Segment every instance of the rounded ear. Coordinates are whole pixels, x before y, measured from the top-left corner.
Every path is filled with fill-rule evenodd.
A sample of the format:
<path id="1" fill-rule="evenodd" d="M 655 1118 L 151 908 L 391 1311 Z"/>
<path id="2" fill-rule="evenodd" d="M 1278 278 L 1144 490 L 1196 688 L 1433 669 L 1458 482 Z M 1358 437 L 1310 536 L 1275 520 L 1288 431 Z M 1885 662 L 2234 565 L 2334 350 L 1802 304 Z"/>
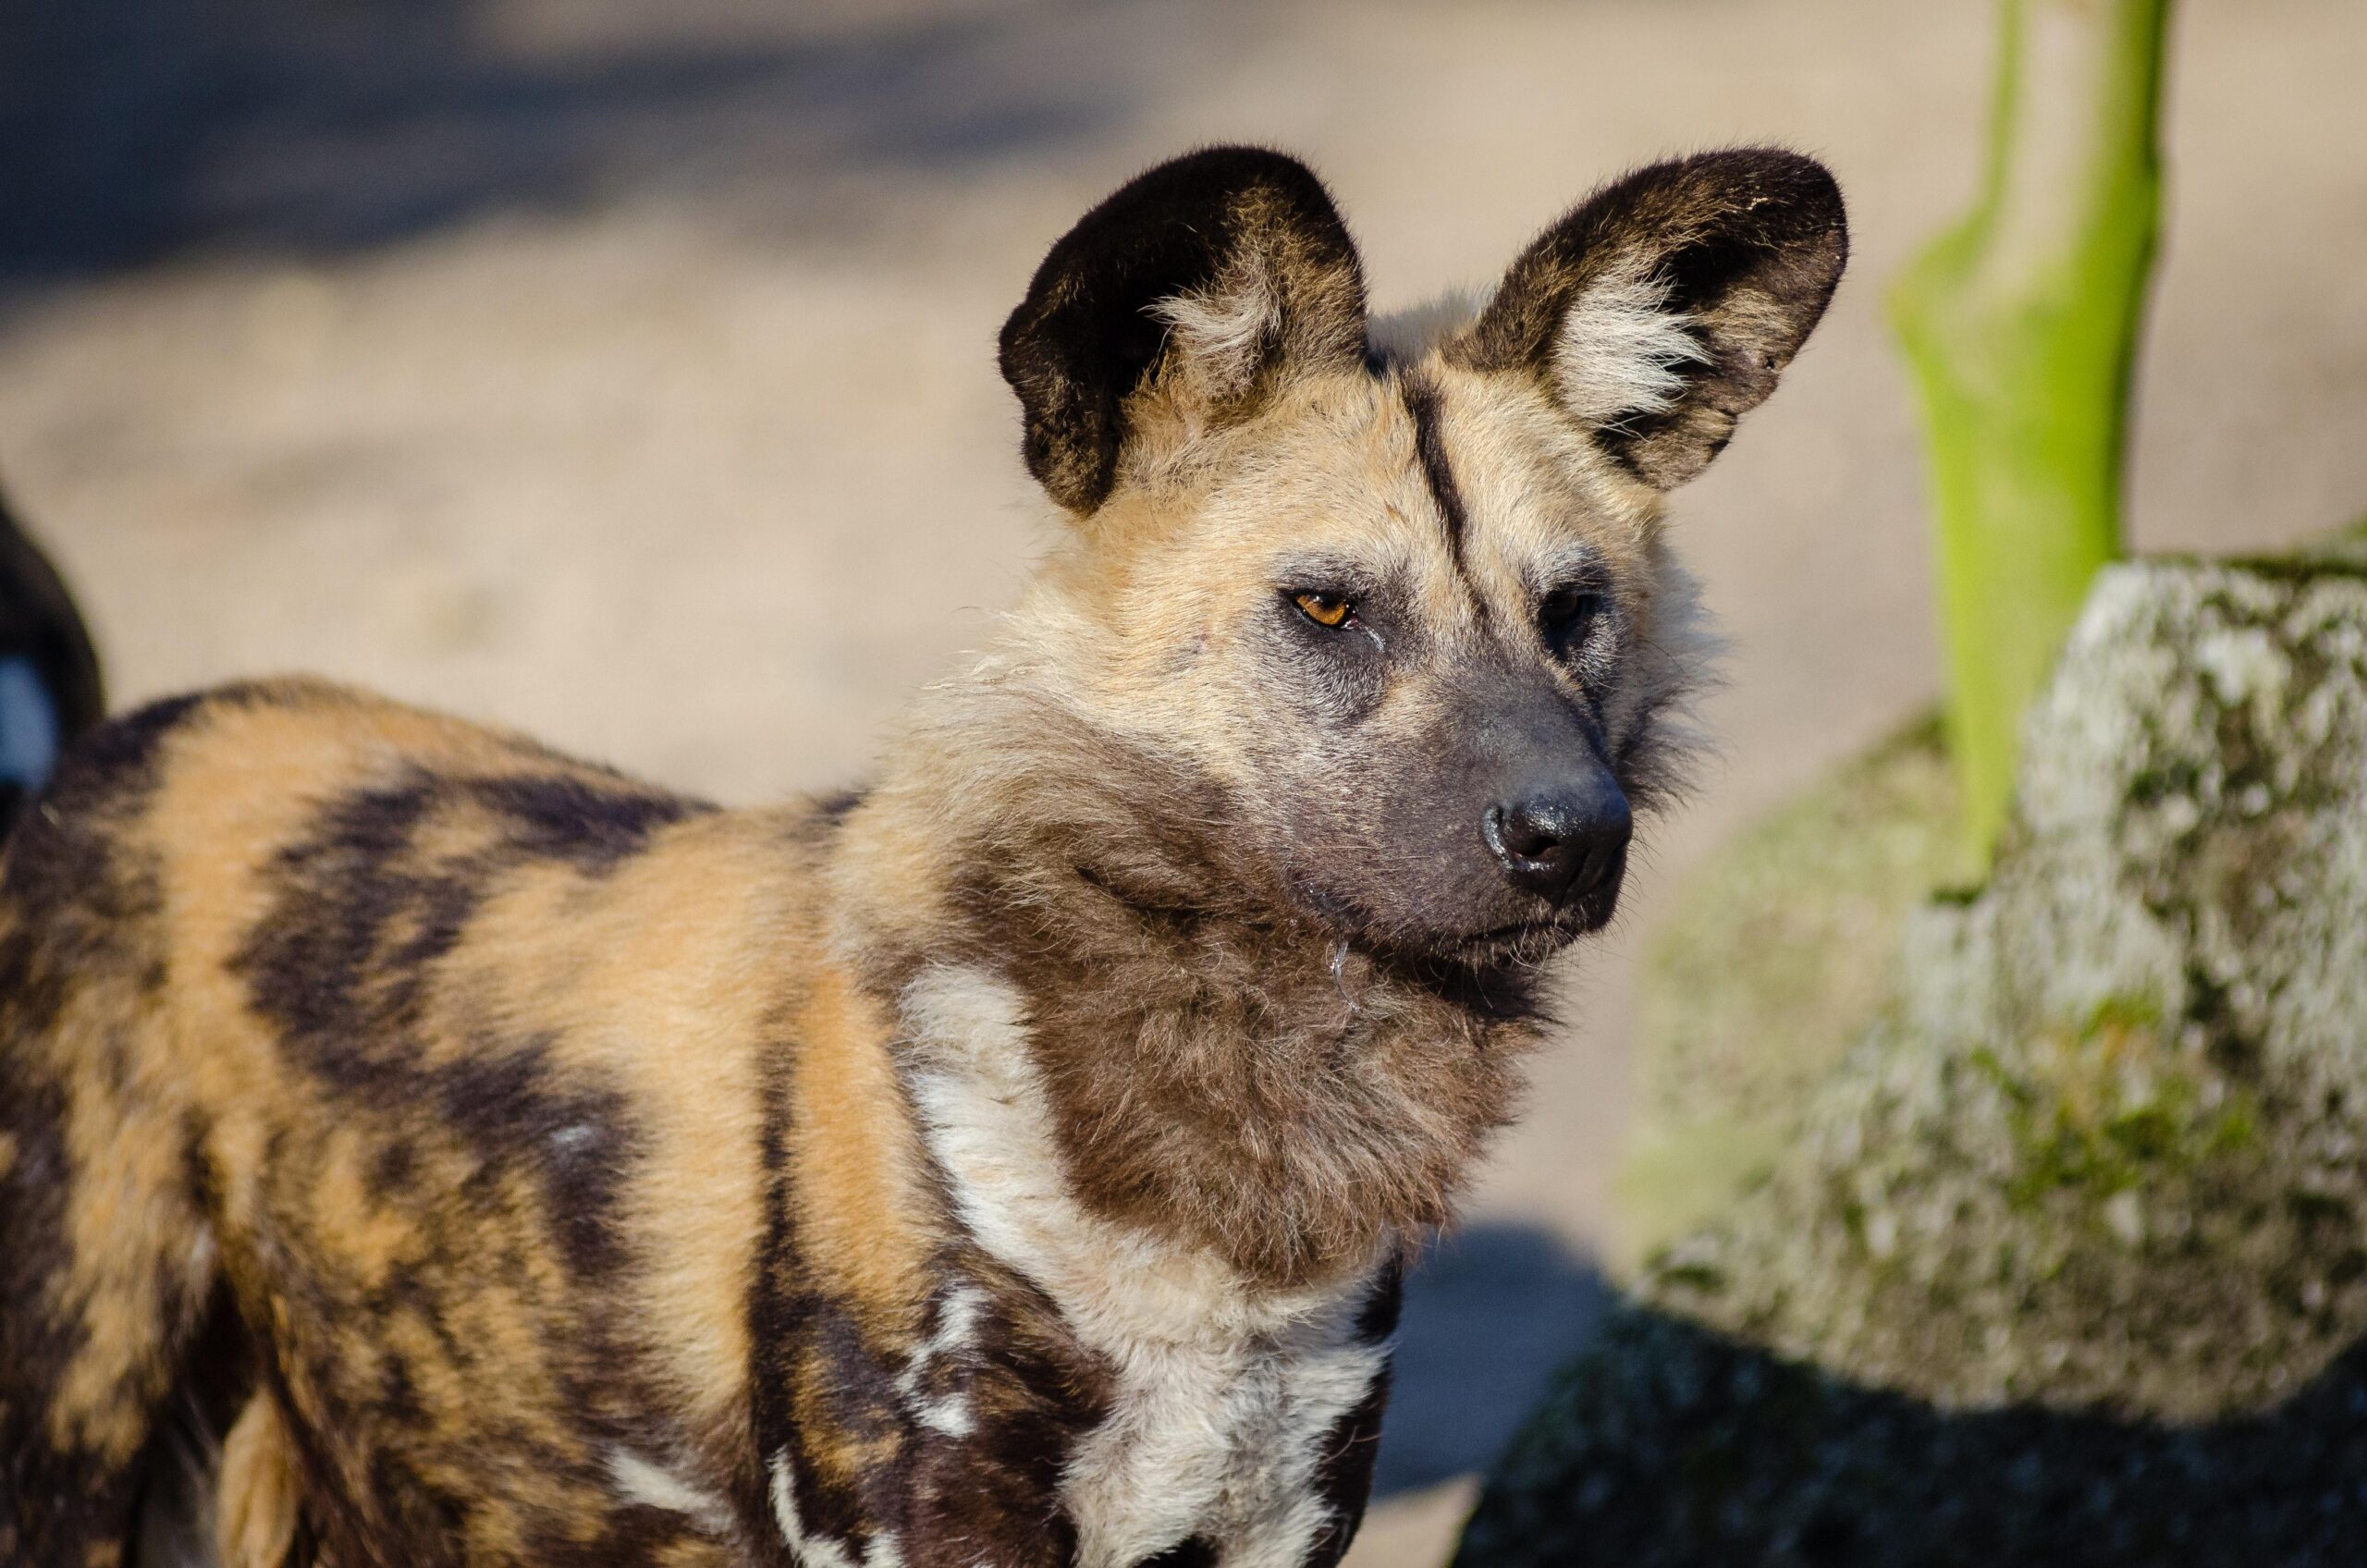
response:
<path id="1" fill-rule="evenodd" d="M 1472 369 L 1539 374 L 1564 410 L 1642 481 L 1666 490 L 1696 475 L 1724 447 L 1740 415 L 1762 402 L 1821 317 L 1846 263 L 1847 239 L 1843 201 L 1831 172 L 1815 160 L 1782 150 L 1753 148 L 1710 153 L 1647 167 L 1605 186 L 1546 231 L 1516 260 L 1478 321 L 1445 349 L 1450 361 Z"/>
<path id="2" fill-rule="evenodd" d="M 1358 254 L 1326 190 L 1303 164 L 1271 151 L 1220 146 L 1186 155 L 1145 172 L 1091 210 L 1052 248 L 1000 334 L 1000 369 L 1024 406 L 1025 465 L 1057 502 L 1081 514 L 1099 507 L 1111 490 L 1129 433 L 1128 404 L 1138 391 L 1154 385 L 1207 422 L 1239 417 L 1283 372 L 1361 362 L 1365 350 L 1365 292 Z"/>

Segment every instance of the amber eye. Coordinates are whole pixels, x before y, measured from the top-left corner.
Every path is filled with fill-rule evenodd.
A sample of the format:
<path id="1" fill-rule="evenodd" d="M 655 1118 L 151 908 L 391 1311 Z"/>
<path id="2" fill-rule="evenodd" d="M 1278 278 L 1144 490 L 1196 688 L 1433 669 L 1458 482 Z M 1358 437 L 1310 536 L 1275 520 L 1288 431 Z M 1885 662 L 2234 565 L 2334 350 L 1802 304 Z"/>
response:
<path id="1" fill-rule="evenodd" d="M 1342 627 L 1353 614 L 1354 605 L 1343 595 L 1318 592 L 1304 592 L 1294 594 L 1294 601 L 1300 611 L 1318 625 L 1327 628 Z"/>

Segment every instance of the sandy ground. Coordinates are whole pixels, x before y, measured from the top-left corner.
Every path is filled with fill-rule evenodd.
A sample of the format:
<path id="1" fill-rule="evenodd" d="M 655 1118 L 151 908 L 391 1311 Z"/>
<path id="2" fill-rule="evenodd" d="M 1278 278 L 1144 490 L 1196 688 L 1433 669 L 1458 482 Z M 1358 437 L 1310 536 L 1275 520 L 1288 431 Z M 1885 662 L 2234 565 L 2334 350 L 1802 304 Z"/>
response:
<path id="1" fill-rule="evenodd" d="M 1208 139 L 1261 139 L 1309 154 L 1343 201 L 1383 306 L 1491 277 L 1528 234 L 1600 177 L 1671 149 L 1776 139 L 1830 158 L 1851 198 L 1857 260 L 1826 326 L 1717 468 L 1680 498 L 1681 533 L 1735 643 L 1728 686 L 1709 709 L 1725 753 L 1693 807 L 1658 828 L 1623 924 L 1581 965 L 1569 1032 L 1474 1205 L 1475 1231 L 1417 1290 L 1380 1509 L 1353 1561 L 1364 1568 L 1439 1562 L 1478 1466 L 1547 1364 L 1584 1332 L 1623 1109 L 1630 968 L 1669 881 L 1731 825 L 1926 703 L 1937 689 L 1915 427 L 1880 315 L 1883 282 L 1970 190 L 1989 44 L 1987 5 L 1866 0 L 1611 0 L 1590 5 L 757 5 L 749 0 L 502 0 L 457 9 L 382 51 L 366 33 L 276 42 L 283 86 L 203 122 L 171 193 L 178 242 L 143 263 L 0 293 L 0 471 L 86 598 L 125 702 L 242 673 L 312 668 L 533 731 L 673 784 L 739 802 L 854 778 L 908 693 L 983 638 L 1050 521 L 1014 461 L 1015 411 L 991 364 L 992 336 L 1049 239 L 1114 182 L 1159 156 Z M 2352 0 L 2191 0 L 2178 28 L 2169 135 L 2175 197 L 2137 439 L 2134 530 L 2143 548 L 2271 545 L 2326 527 L 2367 504 L 2367 14 Z"/>

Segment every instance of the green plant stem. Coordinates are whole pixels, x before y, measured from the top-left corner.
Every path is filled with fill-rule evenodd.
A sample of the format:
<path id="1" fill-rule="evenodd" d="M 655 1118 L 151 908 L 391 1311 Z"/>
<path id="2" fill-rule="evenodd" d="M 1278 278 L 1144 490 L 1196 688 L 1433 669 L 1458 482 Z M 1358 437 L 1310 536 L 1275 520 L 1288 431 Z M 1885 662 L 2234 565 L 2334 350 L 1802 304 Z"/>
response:
<path id="1" fill-rule="evenodd" d="M 1892 300 L 1895 322 L 1922 399 L 1929 442 L 1941 595 L 1950 676 L 1949 729 L 1973 852 L 1984 866 L 2009 809 L 2021 714 L 2040 687 L 2097 569 L 2121 553 L 2121 477 L 2135 352 L 2155 245 L 2161 190 L 2158 120 L 2167 0 L 2004 0 L 1992 138 L 1982 190 L 1969 216 L 1936 239 L 1899 281 Z"/>

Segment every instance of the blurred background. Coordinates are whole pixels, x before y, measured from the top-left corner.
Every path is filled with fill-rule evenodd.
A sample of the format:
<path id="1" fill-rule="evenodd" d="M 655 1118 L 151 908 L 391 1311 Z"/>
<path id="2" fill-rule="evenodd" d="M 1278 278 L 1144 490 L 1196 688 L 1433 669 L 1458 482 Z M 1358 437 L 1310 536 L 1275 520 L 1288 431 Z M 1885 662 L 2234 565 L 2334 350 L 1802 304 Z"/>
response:
<path id="1" fill-rule="evenodd" d="M 1931 703 L 1939 687 L 1915 410 L 1881 314 L 1886 280 L 1969 197 L 1981 146 L 1993 22 L 1988 0 L 1593 0 L 1546 5 L 1007 3 L 1003 0 L 0 0 L 0 475 L 84 601 L 122 704 L 238 674 L 311 669 L 510 726 L 682 788 L 741 802 L 854 778 L 911 692 L 985 638 L 1050 523 L 1016 460 L 1017 409 L 993 369 L 994 334 L 1048 243 L 1091 202 L 1149 162 L 1207 140 L 1261 140 L 1308 157 L 1343 202 L 1382 309 L 1493 277 L 1527 236 L 1604 176 L 1667 153 L 1738 141 L 1780 141 L 1830 160 L 1850 198 L 1856 258 L 1826 325 L 1725 459 L 1677 499 L 1680 534 L 1735 646 L 1710 717 L 1724 749 L 1693 804 L 1656 827 L 1619 927 L 1580 962 L 1563 1048 L 1540 1061 L 1528 1120 L 1503 1143 L 1463 1234 L 1443 1242 L 1415 1287 L 1375 1515 L 1355 1563 L 1435 1563 L 1482 1467 L 1600 1305 L 1637 952 L 1674 880 L 1723 832 Z M 2140 552 L 2285 545 L 2355 515 L 2367 493 L 2367 16 L 2356 0 L 2189 0 L 2177 16 L 2166 109 L 2169 218 L 2140 384 L 2129 528 Z"/>

